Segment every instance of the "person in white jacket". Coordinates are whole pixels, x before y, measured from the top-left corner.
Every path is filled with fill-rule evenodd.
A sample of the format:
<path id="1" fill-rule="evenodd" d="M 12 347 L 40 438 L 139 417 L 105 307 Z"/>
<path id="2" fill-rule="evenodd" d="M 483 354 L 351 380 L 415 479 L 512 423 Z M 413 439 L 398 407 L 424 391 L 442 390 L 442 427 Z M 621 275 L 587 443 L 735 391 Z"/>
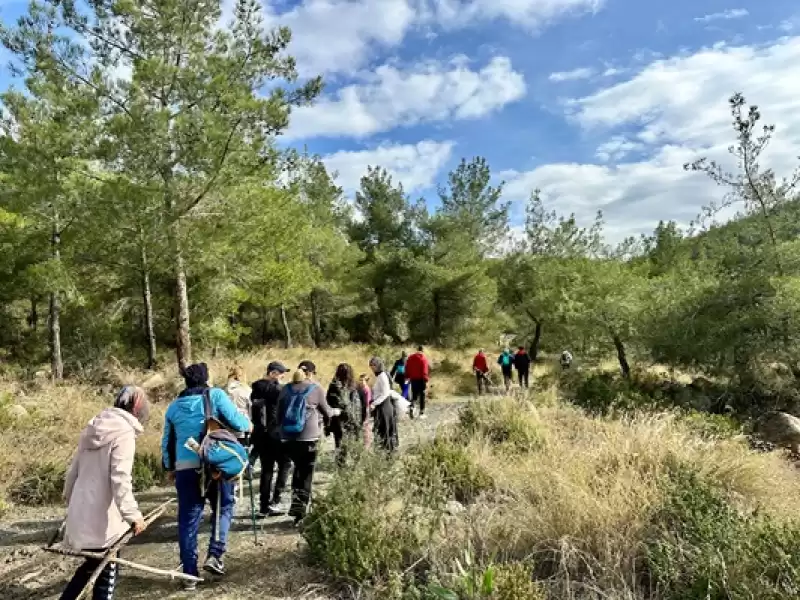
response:
<path id="1" fill-rule="evenodd" d="M 372 401 L 370 407 L 374 420 L 374 426 L 375 440 L 378 446 L 389 453 L 395 452 L 399 447 L 399 439 L 397 423 L 398 419 L 398 404 L 404 404 L 408 403 L 402 396 L 391 388 L 391 383 L 385 369 L 385 363 L 379 357 L 374 357 L 370 360 L 369 365 L 376 377 L 372 390 Z"/>
<path id="2" fill-rule="evenodd" d="M 133 494 L 132 475 L 136 438 L 142 433 L 149 414 L 149 405 L 144 389 L 127 385 L 117 395 L 113 408 L 105 409 L 91 420 L 81 433 L 79 445 L 66 476 L 64 497 L 68 505 L 64 545 L 75 550 L 103 552 L 130 530 L 137 536 L 147 527 Z M 59 600 L 75 600 L 82 590 L 100 561 L 87 558 L 76 572 L 62 594 Z M 92 600 L 112 600 L 119 570 L 116 563 L 108 563 L 94 585 Z"/>

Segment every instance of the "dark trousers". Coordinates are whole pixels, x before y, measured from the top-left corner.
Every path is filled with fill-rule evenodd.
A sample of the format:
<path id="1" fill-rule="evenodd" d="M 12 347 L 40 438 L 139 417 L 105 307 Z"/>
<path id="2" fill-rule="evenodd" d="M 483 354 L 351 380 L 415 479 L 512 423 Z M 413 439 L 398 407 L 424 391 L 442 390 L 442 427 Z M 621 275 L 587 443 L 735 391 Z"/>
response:
<path id="1" fill-rule="evenodd" d="M 88 558 L 77 570 L 60 597 L 60 600 L 76 600 L 94 571 L 101 561 L 97 559 Z M 119 566 L 115 563 L 109 563 L 102 571 L 95 583 L 91 596 L 92 600 L 110 600 L 113 598 L 117 580 L 119 573 Z M 103 553 L 106 551 L 98 548 L 98 550 L 87 550 L 92 552 Z"/>
<path id="2" fill-rule="evenodd" d="M 527 388 L 529 385 L 529 369 L 525 369 L 523 370 L 518 370 L 518 377 L 520 386 Z"/>
<path id="3" fill-rule="evenodd" d="M 294 465 L 292 480 L 292 500 L 288 515 L 298 520 L 303 518 L 307 513 L 311 498 L 313 477 L 317 455 L 317 441 L 285 441 L 284 445 L 288 456 Z"/>
<path id="4" fill-rule="evenodd" d="M 427 381 L 423 380 L 411 380 L 410 384 L 411 388 L 411 404 L 412 410 L 418 403 L 419 407 L 420 415 L 425 413 Z"/>
<path id="5" fill-rule="evenodd" d="M 261 464 L 260 485 L 260 512 L 266 515 L 270 504 L 280 504 L 283 492 L 286 488 L 291 462 L 284 447 L 284 443 L 273 438 L 268 438 L 258 441 L 255 447 Z M 273 484 L 273 477 L 276 473 L 275 479 Z"/>
<path id="6" fill-rule="evenodd" d="M 512 380 L 512 367 L 502 367 L 502 374 L 506 390 L 509 390 Z"/>
<path id="7" fill-rule="evenodd" d="M 489 381 L 486 373 L 476 371 L 477 391 L 479 396 L 485 391 L 489 391 Z"/>

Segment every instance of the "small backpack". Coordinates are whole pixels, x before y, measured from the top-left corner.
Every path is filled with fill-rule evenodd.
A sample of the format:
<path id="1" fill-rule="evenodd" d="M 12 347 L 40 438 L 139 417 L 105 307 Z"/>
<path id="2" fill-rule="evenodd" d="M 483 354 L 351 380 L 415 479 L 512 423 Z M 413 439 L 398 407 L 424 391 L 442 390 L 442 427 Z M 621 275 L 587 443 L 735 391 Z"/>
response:
<path id="1" fill-rule="evenodd" d="M 501 356 L 501 361 L 502 366 L 510 366 L 512 362 L 512 358 L 510 354 L 504 352 Z"/>
<path id="2" fill-rule="evenodd" d="M 220 478 L 227 481 L 235 479 L 246 470 L 248 462 L 248 453 L 235 434 L 229 430 L 224 428 L 210 430 L 209 424 L 213 421 L 219 422 L 213 415 L 213 408 L 210 397 L 210 390 L 205 390 L 203 394 L 206 426 L 200 445 L 199 454 L 202 462 L 211 470 L 213 479 Z"/>
<path id="3" fill-rule="evenodd" d="M 309 394 L 317 385 L 311 384 L 304 390 L 297 390 L 294 384 L 288 384 L 286 388 L 288 392 L 288 399 L 286 403 L 286 410 L 282 420 L 281 427 L 283 434 L 296 435 L 302 432 L 305 426 L 307 407 L 306 400 Z"/>

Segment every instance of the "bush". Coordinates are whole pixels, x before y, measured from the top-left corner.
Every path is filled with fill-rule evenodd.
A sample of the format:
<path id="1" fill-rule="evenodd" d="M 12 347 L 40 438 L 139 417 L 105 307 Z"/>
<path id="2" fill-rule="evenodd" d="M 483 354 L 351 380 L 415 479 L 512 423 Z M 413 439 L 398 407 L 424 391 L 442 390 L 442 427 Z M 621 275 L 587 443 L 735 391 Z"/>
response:
<path id="1" fill-rule="evenodd" d="M 495 574 L 495 595 L 491 598 L 498 600 L 546 600 L 546 596 L 541 586 L 532 579 L 532 570 L 530 566 L 520 562 L 513 562 L 506 564 L 498 565 Z"/>
<path id="2" fill-rule="evenodd" d="M 527 405 L 507 400 L 501 400 L 492 402 L 478 401 L 471 402 L 460 412 L 457 433 L 459 440 L 465 442 L 476 435 L 484 437 L 494 444 L 501 445 L 506 449 L 518 452 L 528 452 L 540 449 L 543 443 L 543 435 L 526 413 Z"/>
<path id="3" fill-rule="evenodd" d="M 734 419 L 725 415 L 720 415 L 691 410 L 681 414 L 681 421 L 686 424 L 690 431 L 706 439 L 718 439 L 731 438 L 742 433 L 743 429 L 742 425 Z"/>
<path id="4" fill-rule="evenodd" d="M 54 463 L 45 463 L 30 467 L 23 475 L 21 479 L 11 486 L 8 491 L 9 500 L 17 504 L 31 506 L 41 506 L 58 503 L 62 500 L 66 473 L 65 466 Z"/>
<path id="5" fill-rule="evenodd" d="M 152 453 L 137 453 L 134 458 L 132 473 L 133 487 L 135 492 L 145 491 L 160 484 L 164 480 L 165 472 L 160 457 Z"/>
<path id="6" fill-rule="evenodd" d="M 678 469 L 669 477 L 664 503 L 654 515 L 650 537 L 646 543 L 646 561 L 653 585 L 666 597 L 674 600 L 745 599 L 775 600 L 800 596 L 800 528 L 795 524 L 777 524 L 770 517 L 744 513 L 737 510 L 721 492 L 688 470 Z"/>
<path id="7" fill-rule="evenodd" d="M 422 493 L 441 487 L 444 497 L 450 497 L 462 503 L 473 502 L 479 494 L 493 487 L 493 481 L 488 472 L 473 462 L 463 446 L 449 439 L 440 437 L 416 448 L 407 463 L 407 467 L 410 483 Z"/>

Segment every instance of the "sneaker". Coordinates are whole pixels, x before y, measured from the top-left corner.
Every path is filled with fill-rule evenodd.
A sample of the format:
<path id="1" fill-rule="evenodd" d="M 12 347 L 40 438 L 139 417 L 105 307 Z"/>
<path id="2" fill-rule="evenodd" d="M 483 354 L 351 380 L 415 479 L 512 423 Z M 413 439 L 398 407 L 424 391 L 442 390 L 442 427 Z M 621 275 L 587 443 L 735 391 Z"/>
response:
<path id="1" fill-rule="evenodd" d="M 225 575 L 225 570 L 223 561 L 219 558 L 211 556 L 209 556 L 205 562 L 203 566 L 204 570 L 216 575 L 221 576 Z"/>
<path id="2" fill-rule="evenodd" d="M 272 503 L 268 508 L 267 512 L 267 516 L 281 516 L 286 514 L 286 509 L 279 503 Z"/>
<path id="3" fill-rule="evenodd" d="M 427 419 L 427 415 L 424 413 L 420 413 L 419 418 L 420 419 L 425 420 L 423 419 Z"/>
<path id="4" fill-rule="evenodd" d="M 183 580 L 182 585 L 183 590 L 189 592 L 193 592 L 197 590 L 198 586 L 198 582 L 196 581 Z"/>

